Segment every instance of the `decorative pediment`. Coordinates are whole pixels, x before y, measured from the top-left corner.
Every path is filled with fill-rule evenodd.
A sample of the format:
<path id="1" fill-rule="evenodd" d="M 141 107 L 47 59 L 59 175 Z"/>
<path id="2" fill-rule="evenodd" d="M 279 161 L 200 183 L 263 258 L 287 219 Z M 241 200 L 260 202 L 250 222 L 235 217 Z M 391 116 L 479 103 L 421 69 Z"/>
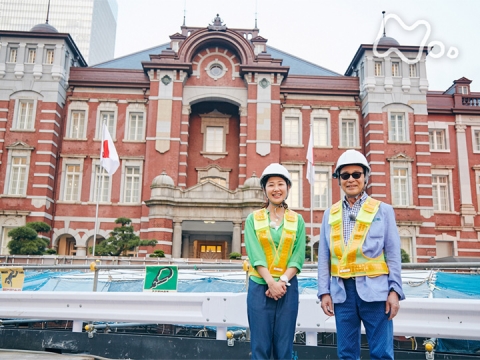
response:
<path id="1" fill-rule="evenodd" d="M 389 158 L 387 158 L 387 161 L 392 162 L 412 162 L 415 160 L 404 153 L 399 153 Z"/>
<path id="2" fill-rule="evenodd" d="M 27 150 L 31 151 L 34 150 L 34 147 L 30 146 L 24 142 L 20 141 L 18 141 L 8 146 L 6 146 L 7 149 L 12 150 Z"/>
<path id="3" fill-rule="evenodd" d="M 251 39 L 252 44 L 254 42 L 262 42 L 266 43 L 268 40 L 265 38 L 261 36 L 257 36 Z"/>
<path id="4" fill-rule="evenodd" d="M 216 109 L 215 109 L 209 113 L 204 114 L 200 114 L 200 117 L 215 118 L 228 118 L 231 116 L 227 114 L 224 114 L 220 112 Z"/>
<path id="5" fill-rule="evenodd" d="M 178 33 L 176 33 L 172 35 L 170 35 L 170 39 L 185 39 L 186 37 L 186 36 L 181 34 L 177 32 Z"/>
<path id="6" fill-rule="evenodd" d="M 209 179 L 208 179 L 203 182 L 197 184 L 190 188 L 185 191 L 185 197 L 193 199 L 207 199 L 212 200 L 214 199 L 219 200 L 223 199 L 227 200 L 235 193 Z"/>
<path id="7" fill-rule="evenodd" d="M 227 29 L 226 24 L 224 24 L 222 20 L 219 16 L 219 14 L 217 14 L 213 21 L 213 24 L 209 24 L 209 26 L 207 27 L 209 31 L 226 31 Z"/>

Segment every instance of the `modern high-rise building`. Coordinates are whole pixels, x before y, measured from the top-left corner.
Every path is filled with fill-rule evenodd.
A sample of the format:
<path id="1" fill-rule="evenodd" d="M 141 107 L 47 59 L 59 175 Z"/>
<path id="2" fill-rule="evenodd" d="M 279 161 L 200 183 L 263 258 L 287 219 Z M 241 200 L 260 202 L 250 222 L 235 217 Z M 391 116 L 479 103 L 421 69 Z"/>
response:
<path id="1" fill-rule="evenodd" d="M 61 33 L 69 33 L 81 52 L 85 60 L 91 65 L 110 60 L 114 57 L 118 8 L 116 0 L 50 0 L 50 4 L 48 16 L 48 23 L 53 26 Z M 0 5 L 0 30 L 28 31 L 37 24 L 46 22 L 49 0 L 1 0 Z"/>

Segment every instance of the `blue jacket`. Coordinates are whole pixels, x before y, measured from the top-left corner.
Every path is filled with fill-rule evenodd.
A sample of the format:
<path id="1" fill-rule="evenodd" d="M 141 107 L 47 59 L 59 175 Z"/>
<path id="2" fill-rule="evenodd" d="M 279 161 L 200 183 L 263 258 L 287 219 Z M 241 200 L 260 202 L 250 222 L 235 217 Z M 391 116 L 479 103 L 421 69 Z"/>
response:
<path id="1" fill-rule="evenodd" d="M 400 295 L 400 300 L 405 299 L 402 287 L 401 272 L 401 263 L 400 240 L 396 224 L 394 210 L 391 206 L 382 202 L 378 211 L 372 223 L 362 247 L 362 250 L 365 256 L 374 258 L 380 255 L 383 250 L 385 256 L 387 265 L 389 269 L 389 274 L 375 277 L 359 276 L 355 278 L 356 282 L 356 289 L 361 299 L 367 302 L 380 301 L 386 301 L 391 288 Z M 333 303 L 343 303 L 346 299 L 346 293 L 342 278 L 330 276 L 330 228 L 329 223 L 330 208 L 325 211 L 321 227 L 319 245 L 318 268 L 318 296 L 320 299 L 323 294 L 330 294 L 332 298 Z"/>

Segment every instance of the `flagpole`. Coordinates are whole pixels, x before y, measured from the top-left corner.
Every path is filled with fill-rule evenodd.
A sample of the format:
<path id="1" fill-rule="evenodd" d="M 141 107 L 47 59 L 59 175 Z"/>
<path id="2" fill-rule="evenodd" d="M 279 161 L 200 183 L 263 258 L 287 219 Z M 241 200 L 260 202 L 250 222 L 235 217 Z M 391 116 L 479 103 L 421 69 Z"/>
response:
<path id="1" fill-rule="evenodd" d="M 313 245 L 314 241 L 313 226 L 314 219 L 313 218 L 313 208 L 314 204 L 313 202 L 314 198 L 313 193 L 314 185 L 312 180 L 310 183 L 310 232 L 311 236 L 310 240 L 311 254 L 311 263 L 314 263 L 314 252 Z M 313 152 L 313 143 L 312 146 L 312 159 L 313 165 L 312 169 L 314 173 L 315 169 L 314 171 Z M 310 125 L 310 134 L 312 134 L 313 126 L 312 122 Z"/>
<path id="2" fill-rule="evenodd" d="M 96 174 L 96 181 L 97 187 L 96 192 L 97 190 L 96 203 L 96 210 L 95 217 L 94 234 L 93 241 L 92 256 L 95 256 L 95 250 L 97 233 L 98 221 L 99 203 L 100 187 L 98 183 L 98 174 Z M 103 142 L 101 139 L 100 149 L 100 156 L 99 161 L 102 159 L 103 146 Z M 104 131 L 104 127 L 105 121 L 102 126 L 102 134 L 101 138 L 102 140 L 105 136 Z M 100 163 L 100 161 L 99 164 L 99 168 L 101 168 Z M 95 174 L 96 172 L 96 165 L 95 167 Z"/>

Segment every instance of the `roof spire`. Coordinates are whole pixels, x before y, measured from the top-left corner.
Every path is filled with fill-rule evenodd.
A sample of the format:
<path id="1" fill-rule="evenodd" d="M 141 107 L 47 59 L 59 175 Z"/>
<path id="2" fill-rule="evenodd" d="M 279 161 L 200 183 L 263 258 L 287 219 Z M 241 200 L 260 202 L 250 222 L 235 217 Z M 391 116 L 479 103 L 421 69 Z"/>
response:
<path id="1" fill-rule="evenodd" d="M 184 2 L 184 13 L 183 22 L 183 26 L 186 26 L 186 0 Z"/>
<path id="2" fill-rule="evenodd" d="M 383 36 L 386 37 L 386 33 L 385 18 L 385 11 L 382 11 L 383 23 Z"/>
<path id="3" fill-rule="evenodd" d="M 49 18 L 50 1 L 51 0 L 48 0 L 48 6 L 47 11 L 46 24 L 48 24 Z"/>
<path id="4" fill-rule="evenodd" d="M 258 4 L 258 0 L 256 0 L 255 5 L 255 25 L 254 29 L 257 29 L 257 12 Z"/>

